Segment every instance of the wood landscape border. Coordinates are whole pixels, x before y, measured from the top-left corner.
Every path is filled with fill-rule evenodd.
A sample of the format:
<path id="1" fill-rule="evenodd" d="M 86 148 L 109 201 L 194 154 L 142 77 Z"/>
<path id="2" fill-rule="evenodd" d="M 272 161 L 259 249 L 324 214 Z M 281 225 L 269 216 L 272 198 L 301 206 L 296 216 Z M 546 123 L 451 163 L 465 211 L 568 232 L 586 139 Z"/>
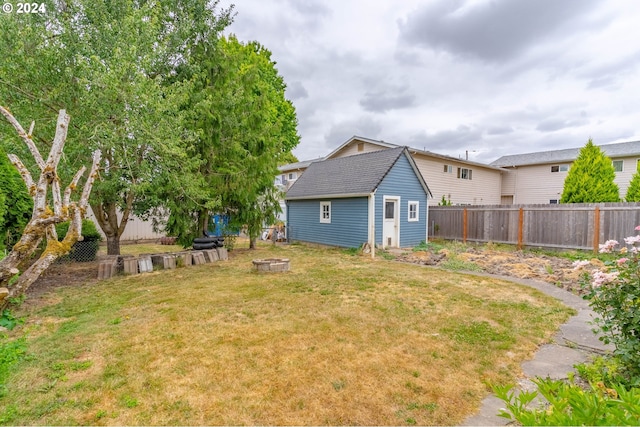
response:
<path id="1" fill-rule="evenodd" d="M 564 249 L 598 250 L 600 244 L 612 239 L 622 242 L 625 237 L 632 235 L 636 226 L 640 224 L 640 203 L 628 203 L 551 204 L 508 205 L 440 206 L 429 207 L 429 237 L 453 240 L 515 244 L 518 248 L 529 247 L 542 247 Z"/>

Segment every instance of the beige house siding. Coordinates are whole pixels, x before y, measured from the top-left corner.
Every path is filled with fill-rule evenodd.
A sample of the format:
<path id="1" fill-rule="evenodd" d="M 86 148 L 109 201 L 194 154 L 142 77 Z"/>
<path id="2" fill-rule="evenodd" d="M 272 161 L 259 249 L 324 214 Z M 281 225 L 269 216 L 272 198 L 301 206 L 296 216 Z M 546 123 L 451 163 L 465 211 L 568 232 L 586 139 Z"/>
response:
<path id="1" fill-rule="evenodd" d="M 368 143 L 370 142 L 358 141 L 354 141 L 353 143 L 346 146 L 341 149 L 337 152 L 332 155 L 331 158 L 336 158 L 343 157 L 360 154 L 382 150 L 387 148 L 379 145 Z"/>
<path id="2" fill-rule="evenodd" d="M 514 195 L 514 204 L 547 204 L 554 200 L 559 201 L 561 196 L 565 179 L 567 175 L 567 171 L 551 172 L 551 164 L 547 165 L 542 165 L 522 166 L 514 169 L 512 173 L 513 177 L 509 177 L 513 182 L 513 187 L 515 191 L 508 193 L 503 193 L 503 195 Z"/>
<path id="3" fill-rule="evenodd" d="M 429 205 L 437 205 L 441 202 L 443 194 L 453 205 L 501 204 L 501 172 L 497 170 L 484 168 L 479 165 L 458 162 L 453 159 L 442 159 L 415 153 L 413 157 L 420 171 L 432 192 L 433 198 L 429 200 Z M 472 171 L 471 180 L 458 178 L 458 168 L 464 168 Z M 444 172 L 445 165 L 451 166 L 451 172 Z"/>
<path id="4" fill-rule="evenodd" d="M 515 204 L 546 204 L 553 200 L 559 201 L 563 192 L 564 184 L 568 171 L 551 172 L 552 166 L 566 165 L 570 168 L 572 162 L 562 162 L 537 165 L 526 165 L 513 168 L 510 173 L 502 174 L 502 197 L 513 196 Z M 638 157 L 634 156 L 625 158 L 613 158 L 614 161 L 623 160 L 623 170 L 617 173 L 614 182 L 618 185 L 620 198 L 623 200 L 632 177 L 636 170 Z"/>
<path id="5" fill-rule="evenodd" d="M 140 240 L 155 240 L 165 236 L 167 234 L 154 232 L 151 221 L 145 221 L 135 216 L 131 216 L 123 233 L 120 239 L 121 242 L 135 241 Z M 101 235 L 105 238 L 104 234 L 100 228 L 94 215 L 92 209 L 88 209 L 86 217 L 94 222 Z M 118 213 L 118 220 L 121 221 L 121 215 Z"/>
<path id="6" fill-rule="evenodd" d="M 616 177 L 614 181 L 618 186 L 620 190 L 620 198 L 624 199 L 631 180 L 633 176 L 637 169 L 638 162 L 640 159 L 636 156 L 631 157 L 621 158 L 616 158 L 612 160 L 623 160 L 623 170 L 620 172 L 616 172 Z"/>

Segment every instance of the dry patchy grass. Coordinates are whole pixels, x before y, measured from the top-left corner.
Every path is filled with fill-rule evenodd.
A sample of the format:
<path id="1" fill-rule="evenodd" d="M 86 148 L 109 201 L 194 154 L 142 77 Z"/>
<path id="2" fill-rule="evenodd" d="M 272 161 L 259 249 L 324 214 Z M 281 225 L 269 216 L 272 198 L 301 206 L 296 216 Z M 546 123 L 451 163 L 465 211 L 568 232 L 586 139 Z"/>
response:
<path id="1" fill-rule="evenodd" d="M 487 384 L 511 382 L 520 372 L 520 362 L 531 356 L 539 344 L 548 341 L 569 311 L 557 302 L 531 289 L 506 282 L 350 254 L 337 250 L 292 246 L 260 248 L 256 251 L 233 251 L 231 261 L 107 280 L 91 286 L 59 288 L 49 304 L 23 307 L 31 357 L 21 363 L 7 385 L 10 393 L 0 399 L 0 419 L 9 424 L 178 425 L 368 425 L 457 424 L 473 413 L 489 390 Z M 251 259 L 277 256 L 291 258 L 292 271 L 284 274 L 261 274 L 252 270 Z"/>

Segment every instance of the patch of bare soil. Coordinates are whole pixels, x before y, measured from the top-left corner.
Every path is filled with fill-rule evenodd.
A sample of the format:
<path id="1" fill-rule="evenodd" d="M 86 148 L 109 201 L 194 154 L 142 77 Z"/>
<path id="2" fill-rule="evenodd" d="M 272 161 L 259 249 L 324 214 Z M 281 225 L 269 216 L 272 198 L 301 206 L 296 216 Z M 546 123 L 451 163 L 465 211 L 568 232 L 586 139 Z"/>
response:
<path id="1" fill-rule="evenodd" d="M 58 287 L 67 286 L 73 286 L 90 285 L 98 282 L 98 270 L 99 260 L 87 262 L 77 262 L 63 261 L 52 264 L 29 288 L 27 293 L 30 299 L 36 299 Z"/>
<path id="2" fill-rule="evenodd" d="M 510 252 L 498 251 L 487 248 L 469 248 L 467 251 L 453 255 L 445 249 L 436 252 L 422 251 L 403 254 L 398 256 L 398 260 L 417 264 L 437 266 L 454 256 L 466 262 L 475 264 L 485 273 L 547 282 L 577 294 L 583 293 L 579 282 L 581 272 L 573 270 L 572 261 L 565 258 L 551 256 L 520 251 Z M 599 260 L 592 260 L 591 263 L 599 263 Z"/>

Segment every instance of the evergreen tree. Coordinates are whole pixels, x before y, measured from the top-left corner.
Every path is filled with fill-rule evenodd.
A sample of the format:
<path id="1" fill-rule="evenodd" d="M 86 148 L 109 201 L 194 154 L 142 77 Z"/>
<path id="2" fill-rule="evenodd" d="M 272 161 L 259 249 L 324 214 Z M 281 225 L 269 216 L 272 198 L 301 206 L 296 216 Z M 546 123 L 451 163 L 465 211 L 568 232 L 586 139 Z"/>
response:
<path id="1" fill-rule="evenodd" d="M 587 143 L 580 151 L 579 155 L 572 165 L 566 177 L 560 203 L 585 203 L 618 202 L 620 201 L 618 185 L 614 183 L 615 175 L 615 171 L 611 159 L 606 156 L 602 150 L 589 139 Z"/>
<path id="2" fill-rule="evenodd" d="M 628 202 L 640 202 L 640 165 L 638 165 L 637 169 L 632 178 L 627 191 L 625 199 Z"/>
<path id="3" fill-rule="evenodd" d="M 262 231 L 263 223 L 272 224 L 279 209 L 279 197 L 274 186 L 274 178 L 278 172 L 277 165 L 292 160 L 290 152 L 299 142 L 295 109 L 292 103 L 285 98 L 285 84 L 271 59 L 271 52 L 256 42 L 243 43 L 232 37 L 203 41 L 200 51 L 202 56 L 199 62 L 201 70 L 192 77 L 193 89 L 185 107 L 191 131 L 198 135 L 196 143 L 188 148 L 191 156 L 200 160 L 199 168 L 192 174 L 189 198 L 169 200 L 171 214 L 167 226 L 167 232 L 178 236 L 181 244 L 190 244 L 192 238 L 206 231 L 211 213 L 229 214 L 231 228 L 246 227 L 252 246 Z"/>

